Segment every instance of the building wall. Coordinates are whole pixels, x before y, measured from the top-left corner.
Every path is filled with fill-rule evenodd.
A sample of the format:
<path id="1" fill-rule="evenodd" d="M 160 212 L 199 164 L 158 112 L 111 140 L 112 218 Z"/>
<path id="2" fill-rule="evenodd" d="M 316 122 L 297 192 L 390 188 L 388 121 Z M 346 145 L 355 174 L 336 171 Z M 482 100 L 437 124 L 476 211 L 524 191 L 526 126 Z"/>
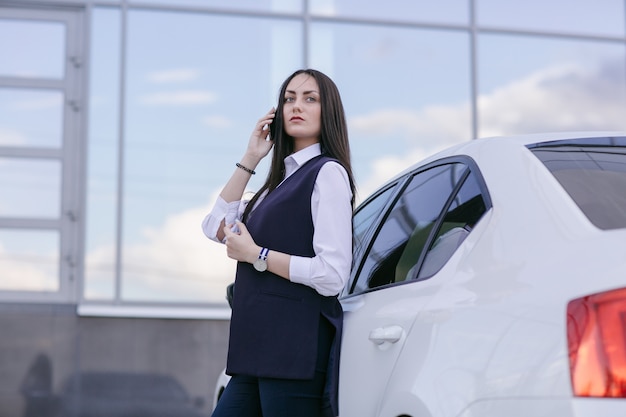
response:
<path id="1" fill-rule="evenodd" d="M 167 415 L 190 416 L 210 414 L 214 385 L 225 361 L 227 345 L 228 322 L 223 320 L 78 317 L 72 306 L 44 305 L 5 305 L 0 305 L 0 375 L 0 416 L 7 417 L 78 416 L 76 405 L 82 402 L 83 412 L 98 410 L 111 417 L 122 410 L 128 412 L 150 401 L 165 410 L 168 405 L 178 410 Z M 98 402 L 88 395 L 93 383 L 82 389 L 76 385 L 77 377 L 89 378 L 91 372 L 97 372 Z M 189 400 L 176 399 L 179 392 L 171 388 L 177 384 Z M 124 383 L 135 383 L 135 388 L 124 388 L 129 395 L 117 391 Z M 137 375 L 141 378 L 138 382 L 132 382 Z"/>

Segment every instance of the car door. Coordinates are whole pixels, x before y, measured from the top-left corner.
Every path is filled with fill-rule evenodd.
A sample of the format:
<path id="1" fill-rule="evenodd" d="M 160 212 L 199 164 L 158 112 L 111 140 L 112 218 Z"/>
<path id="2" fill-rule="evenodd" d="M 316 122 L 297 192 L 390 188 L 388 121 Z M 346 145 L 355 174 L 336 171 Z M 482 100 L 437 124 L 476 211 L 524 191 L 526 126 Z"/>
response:
<path id="1" fill-rule="evenodd" d="M 431 166 L 424 170 L 408 176 L 392 200 L 378 217 L 368 215 L 374 211 L 366 207 L 371 204 L 377 205 L 376 199 L 369 201 L 355 213 L 355 235 L 358 235 L 353 274 L 342 300 L 345 313 L 340 374 L 340 415 L 344 417 L 377 415 L 389 378 L 416 316 L 430 300 L 436 287 L 425 279 L 436 274 L 437 269 L 430 269 L 428 274 L 419 273 L 434 241 L 453 228 L 462 226 L 460 221 L 443 221 L 452 219 L 447 214 L 460 203 L 454 200 L 469 172 L 467 165 L 457 161 Z M 364 225 L 368 218 L 373 222 L 370 226 Z"/>

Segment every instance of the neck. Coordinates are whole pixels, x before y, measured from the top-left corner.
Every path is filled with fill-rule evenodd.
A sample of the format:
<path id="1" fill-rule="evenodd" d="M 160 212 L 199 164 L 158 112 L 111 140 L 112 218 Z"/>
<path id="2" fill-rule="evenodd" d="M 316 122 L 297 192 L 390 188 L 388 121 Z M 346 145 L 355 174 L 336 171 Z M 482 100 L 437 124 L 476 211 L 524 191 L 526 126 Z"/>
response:
<path id="1" fill-rule="evenodd" d="M 299 151 L 316 143 L 320 143 L 318 138 L 294 138 L 294 153 Z"/>

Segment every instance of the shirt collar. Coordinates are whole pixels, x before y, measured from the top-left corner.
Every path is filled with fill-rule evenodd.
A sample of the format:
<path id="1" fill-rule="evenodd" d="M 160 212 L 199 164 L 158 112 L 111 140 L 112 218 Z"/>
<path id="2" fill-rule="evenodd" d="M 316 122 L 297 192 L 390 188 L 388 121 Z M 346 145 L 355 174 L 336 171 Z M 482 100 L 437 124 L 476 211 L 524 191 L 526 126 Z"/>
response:
<path id="1" fill-rule="evenodd" d="M 313 158 L 321 154 L 321 145 L 318 143 L 316 143 L 286 157 L 284 161 L 285 165 L 285 179 L 291 175 L 304 164 Z"/>

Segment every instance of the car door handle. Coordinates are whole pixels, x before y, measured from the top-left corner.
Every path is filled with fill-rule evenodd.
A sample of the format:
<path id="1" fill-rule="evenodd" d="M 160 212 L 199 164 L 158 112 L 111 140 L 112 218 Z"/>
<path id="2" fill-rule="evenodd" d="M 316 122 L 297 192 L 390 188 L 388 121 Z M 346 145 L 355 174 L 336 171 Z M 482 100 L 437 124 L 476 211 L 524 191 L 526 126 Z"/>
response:
<path id="1" fill-rule="evenodd" d="M 391 343 L 395 343 L 401 339 L 403 332 L 403 328 L 397 325 L 386 327 L 382 327 L 371 330 L 369 334 L 369 340 L 370 340 L 377 345 L 381 345 L 386 342 Z"/>

